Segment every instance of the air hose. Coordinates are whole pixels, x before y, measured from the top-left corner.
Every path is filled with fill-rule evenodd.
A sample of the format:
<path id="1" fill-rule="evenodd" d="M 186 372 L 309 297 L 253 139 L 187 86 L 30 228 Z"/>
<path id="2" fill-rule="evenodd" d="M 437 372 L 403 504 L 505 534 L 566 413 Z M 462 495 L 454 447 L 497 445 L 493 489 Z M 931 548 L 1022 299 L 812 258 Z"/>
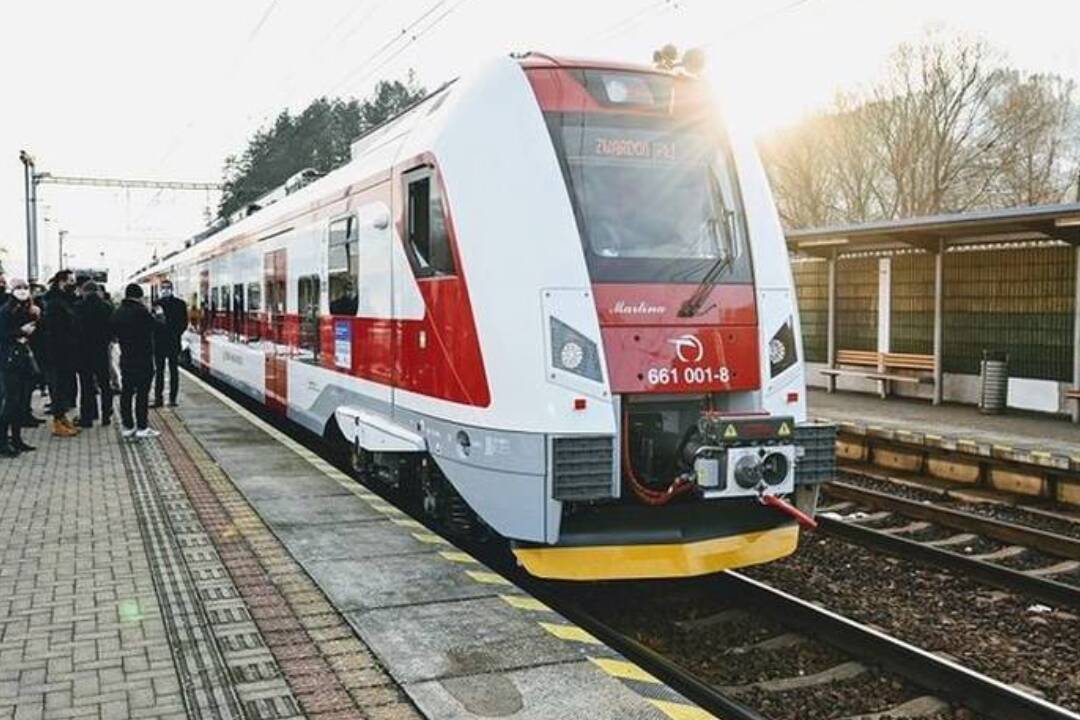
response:
<path id="1" fill-rule="evenodd" d="M 658 506 L 666 504 L 675 498 L 692 490 L 696 487 L 695 483 L 685 475 L 681 475 L 672 480 L 665 490 L 656 490 L 648 487 L 638 479 L 634 471 L 630 454 L 629 429 L 629 413 L 624 410 L 622 426 L 622 464 L 625 475 L 635 496 L 644 504 L 652 506 Z"/>

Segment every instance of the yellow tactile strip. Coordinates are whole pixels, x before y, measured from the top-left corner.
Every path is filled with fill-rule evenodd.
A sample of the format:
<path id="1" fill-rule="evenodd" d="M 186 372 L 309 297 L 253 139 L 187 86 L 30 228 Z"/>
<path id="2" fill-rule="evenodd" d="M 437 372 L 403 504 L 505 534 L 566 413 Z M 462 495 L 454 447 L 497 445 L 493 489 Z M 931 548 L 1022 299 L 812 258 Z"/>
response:
<path id="1" fill-rule="evenodd" d="M 171 411 L 161 411 L 157 416 L 164 451 L 192 502 L 260 632 L 306 716 L 323 720 L 360 717 L 375 720 L 405 720 L 421 717 L 299 564 L 294 560 L 205 450 Z"/>
<path id="2" fill-rule="evenodd" d="M 501 575 L 486 570 L 479 560 L 458 548 L 442 537 L 429 531 L 424 525 L 410 518 L 383 498 L 368 490 L 324 459 L 196 377 L 187 374 L 191 381 L 247 421 L 286 447 L 395 524 L 404 528 L 418 541 L 445 547 L 437 552 L 446 561 L 458 565 L 473 581 L 504 587 L 506 594 L 499 595 L 510 607 L 535 616 L 534 621 L 552 635 L 566 642 L 584 645 L 587 657 L 600 669 L 643 697 L 665 716 L 674 720 L 715 720 L 714 715 L 691 703 L 654 677 L 616 653 L 583 629 L 569 623 L 541 601 L 522 593 Z M 225 483 L 232 484 L 218 467 Z M 172 422 L 179 424 L 173 415 Z"/>

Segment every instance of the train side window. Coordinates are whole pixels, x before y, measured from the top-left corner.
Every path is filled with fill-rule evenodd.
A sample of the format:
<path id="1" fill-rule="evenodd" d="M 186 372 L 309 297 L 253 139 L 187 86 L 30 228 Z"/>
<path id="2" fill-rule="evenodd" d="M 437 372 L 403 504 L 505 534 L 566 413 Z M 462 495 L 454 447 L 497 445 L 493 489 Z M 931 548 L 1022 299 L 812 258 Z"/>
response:
<path id="1" fill-rule="evenodd" d="M 232 309 L 232 316 L 233 314 L 232 327 L 233 333 L 238 339 L 247 335 L 245 308 L 244 285 L 240 283 L 233 284 L 232 295 L 233 300 Z"/>
<path id="2" fill-rule="evenodd" d="M 422 277 L 456 274 L 444 213 L 443 200 L 431 169 L 424 169 L 408 178 L 407 231 L 413 256 L 417 265 L 417 276 Z"/>
<path id="3" fill-rule="evenodd" d="M 328 238 L 328 275 L 329 311 L 331 315 L 355 315 L 358 307 L 357 282 L 358 278 L 358 263 L 359 257 L 357 223 L 355 217 L 350 216 L 331 223 Z"/>
<path id="4" fill-rule="evenodd" d="M 219 308 L 221 321 L 221 329 L 227 333 L 232 330 L 232 307 L 230 287 L 227 285 L 221 287 L 220 292 L 220 303 Z"/>
<path id="5" fill-rule="evenodd" d="M 211 288 L 210 297 L 210 301 L 211 329 L 217 329 L 219 320 L 218 319 L 218 314 L 221 308 L 220 301 L 220 292 L 218 287 Z"/>
<path id="6" fill-rule="evenodd" d="M 317 362 L 319 355 L 319 348 L 320 278 L 316 273 L 298 278 L 297 293 L 300 320 L 299 347 L 309 352 L 310 356 L 305 353 L 301 355 L 300 360 L 308 359 Z"/>
<path id="7" fill-rule="evenodd" d="M 247 308 L 249 312 L 257 312 L 261 310 L 261 283 L 257 282 L 250 282 L 247 286 Z"/>

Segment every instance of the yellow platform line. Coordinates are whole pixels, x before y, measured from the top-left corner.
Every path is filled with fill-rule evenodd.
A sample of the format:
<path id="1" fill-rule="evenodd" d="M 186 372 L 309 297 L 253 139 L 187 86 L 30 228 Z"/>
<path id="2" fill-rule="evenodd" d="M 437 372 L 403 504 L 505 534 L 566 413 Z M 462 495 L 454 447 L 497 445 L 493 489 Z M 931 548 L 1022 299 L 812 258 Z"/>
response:
<path id="1" fill-rule="evenodd" d="M 596 645 L 603 645 L 600 641 L 588 632 L 578 626 L 566 624 L 540 622 L 539 625 L 554 636 L 564 640 Z"/>
<path id="2" fill-rule="evenodd" d="M 415 532 L 410 534 L 418 541 L 428 544 L 433 544 L 447 545 L 451 544 L 441 537 L 429 532 Z"/>
<path id="3" fill-rule="evenodd" d="M 648 700 L 668 717 L 672 720 L 716 720 L 715 716 L 696 706 L 681 703 L 652 699 Z"/>
<path id="4" fill-rule="evenodd" d="M 439 551 L 439 555 L 448 560 L 454 562 L 466 564 L 478 564 L 478 561 L 468 553 L 456 551 Z"/>
<path id="5" fill-rule="evenodd" d="M 512 584 L 505 578 L 497 573 L 482 571 L 474 571 L 470 570 L 465 573 L 474 580 L 480 583 L 496 585 L 504 585 L 508 586 Z"/>
<path id="6" fill-rule="evenodd" d="M 521 610 L 547 612 L 552 612 L 549 607 L 535 598 L 529 596 L 513 595 L 500 595 L 499 597 L 506 603 L 515 608 Z"/>
<path id="7" fill-rule="evenodd" d="M 608 658 L 589 657 L 588 659 L 606 673 L 617 678 L 657 684 L 661 684 L 661 681 L 632 662 Z"/>
<path id="8" fill-rule="evenodd" d="M 423 524 L 410 518 L 390 518 L 390 521 L 396 525 L 403 527 L 418 529 L 424 529 L 425 527 Z"/>
<path id="9" fill-rule="evenodd" d="M 399 516 L 404 514 L 402 511 L 395 507 L 382 503 L 377 503 L 373 502 L 369 503 L 371 508 L 380 513 Z"/>

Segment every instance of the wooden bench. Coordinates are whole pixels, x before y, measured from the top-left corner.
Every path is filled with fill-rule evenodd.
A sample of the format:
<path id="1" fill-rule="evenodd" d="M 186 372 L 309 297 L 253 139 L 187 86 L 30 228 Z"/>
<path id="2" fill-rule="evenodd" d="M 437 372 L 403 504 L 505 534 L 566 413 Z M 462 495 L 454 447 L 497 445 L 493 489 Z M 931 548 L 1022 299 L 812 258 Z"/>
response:
<path id="1" fill-rule="evenodd" d="M 1080 402 L 1080 388 L 1071 388 L 1065 390 L 1065 399 Z M 1080 421 L 1080 413 L 1074 412 L 1073 417 L 1074 422 Z"/>
<path id="2" fill-rule="evenodd" d="M 878 374 L 881 360 L 879 352 L 873 351 L 849 350 L 837 350 L 835 357 L 835 365 L 843 366 L 866 367 L 872 368 L 872 370 L 859 370 L 840 368 L 831 368 L 823 369 L 819 372 L 828 377 L 828 385 L 827 389 L 829 393 L 835 392 L 836 376 L 850 376 L 861 377 L 872 379 Z"/>
<path id="3" fill-rule="evenodd" d="M 828 391 L 833 393 L 837 376 L 852 376 L 879 381 L 879 391 L 883 398 L 888 394 L 890 381 L 917 384 L 927 382 L 934 383 L 934 359 L 932 355 L 905 353 L 880 353 L 873 351 L 837 350 L 835 361 L 835 365 L 871 368 L 871 370 L 830 368 L 819 371 L 828 377 Z M 895 371 L 915 370 L 917 374 L 903 374 Z"/>

